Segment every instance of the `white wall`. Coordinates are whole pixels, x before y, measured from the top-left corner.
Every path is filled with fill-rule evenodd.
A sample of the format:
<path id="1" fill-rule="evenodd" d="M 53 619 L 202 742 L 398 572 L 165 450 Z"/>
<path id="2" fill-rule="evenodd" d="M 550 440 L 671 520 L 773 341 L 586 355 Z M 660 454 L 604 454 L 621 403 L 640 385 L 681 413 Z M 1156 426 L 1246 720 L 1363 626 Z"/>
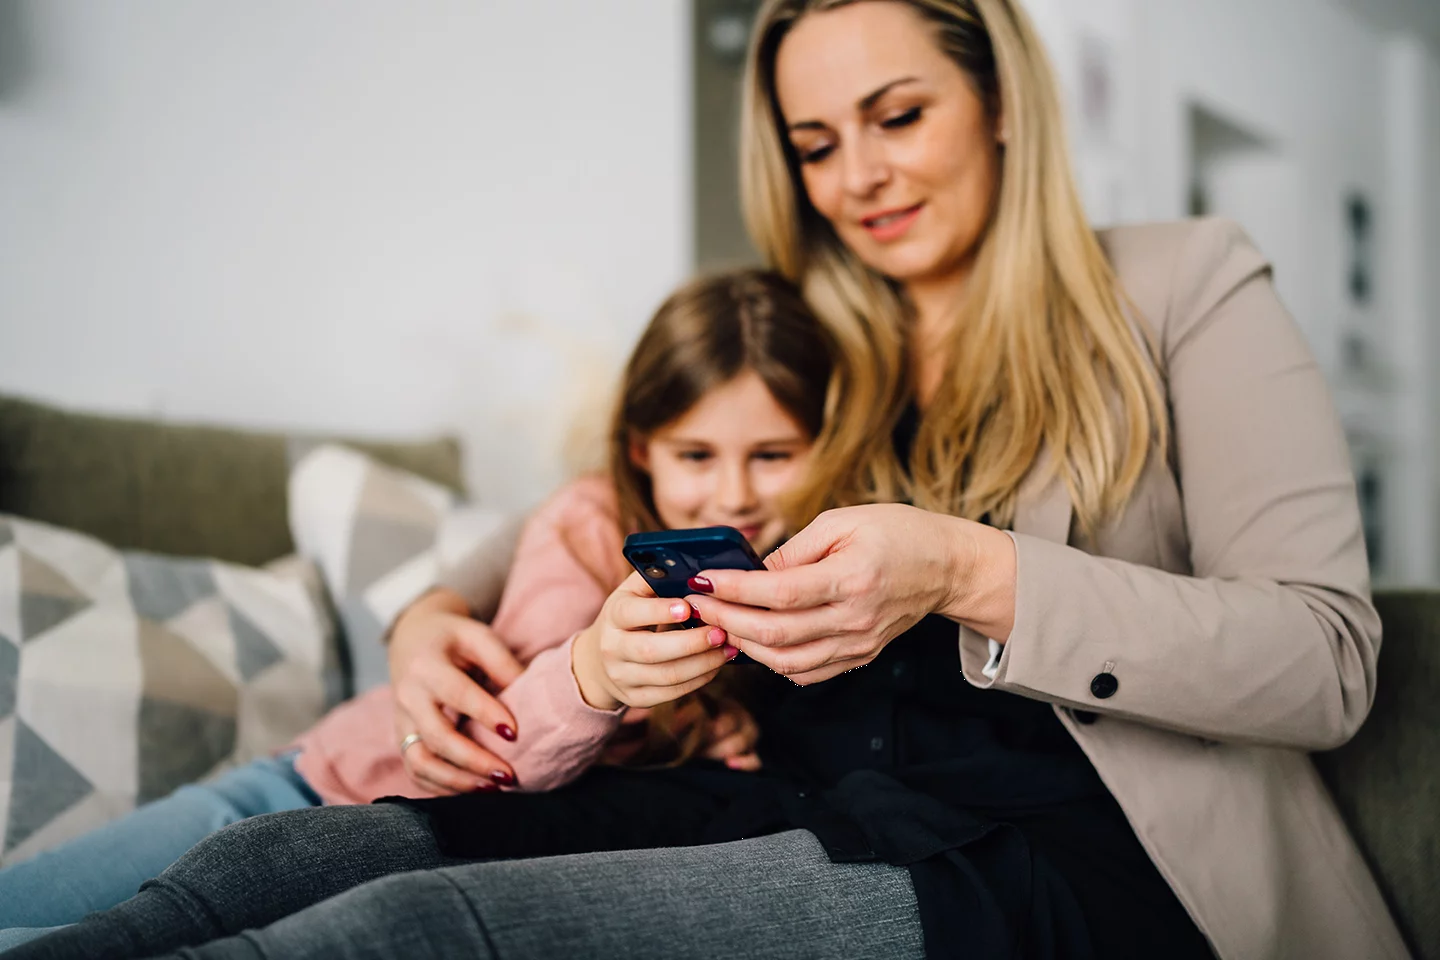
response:
<path id="1" fill-rule="evenodd" d="M 1306 332 L 1325 370 L 1337 370 L 1341 329 L 1347 320 L 1346 257 L 1342 217 L 1344 196 L 1353 189 L 1365 192 L 1378 212 L 1386 202 L 1382 124 L 1384 47 L 1381 37 L 1352 14 L 1317 0 L 1169 2 L 1142 5 L 1146 101 L 1142 164 L 1146 216 L 1173 217 L 1184 213 L 1189 189 L 1189 131 L 1179 105 L 1197 101 L 1274 144 L 1276 158 L 1294 164 L 1299 222 L 1284 232 L 1304 238 L 1290 259 L 1273 250 L 1277 288 Z M 1257 217 L 1257 233 L 1268 226 Z"/>
<path id="2" fill-rule="evenodd" d="M 1392 506 L 1391 524 L 1398 530 L 1417 529 L 1431 532 L 1430 538 L 1399 537 L 1397 545 L 1405 554 L 1398 558 L 1410 581 L 1432 582 L 1440 577 L 1440 543 L 1435 542 L 1440 485 L 1437 481 L 1436 428 L 1440 399 L 1432 381 L 1440 359 L 1440 307 L 1432 279 L 1440 262 L 1440 217 L 1440 188 L 1433 182 L 1440 171 L 1440 152 L 1434 148 L 1440 129 L 1433 118 L 1440 105 L 1434 98 L 1432 55 L 1420 41 L 1404 37 L 1388 45 L 1386 74 L 1389 108 L 1386 112 L 1386 142 L 1389 159 L 1388 180 L 1395 195 L 1409 200 L 1394 205 L 1387 222 L 1391 255 L 1389 266 L 1395 294 L 1390 300 L 1396 377 L 1411 402 L 1400 404 L 1395 421 L 1397 495 Z"/>
<path id="3" fill-rule="evenodd" d="M 376 0 L 96 3 L 85 0 L 23 0 L 8 7 L 0 91 L 0 387 L 89 408 L 268 426 L 388 434 L 457 429 L 467 439 L 471 487 L 491 503 L 530 504 L 560 479 L 562 436 L 574 408 L 604 380 L 660 297 L 689 270 L 687 5 L 672 0 L 555 0 L 427 0 L 402 5 Z"/>

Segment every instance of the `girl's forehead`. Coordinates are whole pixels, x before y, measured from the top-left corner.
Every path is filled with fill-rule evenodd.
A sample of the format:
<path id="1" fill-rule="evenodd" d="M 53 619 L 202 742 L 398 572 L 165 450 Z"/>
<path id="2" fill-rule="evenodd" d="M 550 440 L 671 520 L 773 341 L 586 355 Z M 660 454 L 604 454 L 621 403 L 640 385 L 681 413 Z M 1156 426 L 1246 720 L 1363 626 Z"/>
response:
<path id="1" fill-rule="evenodd" d="M 788 440 L 805 436 L 805 431 L 785 407 L 778 402 L 758 374 L 748 369 L 731 380 L 706 392 L 694 406 L 655 431 L 655 438 L 662 440 L 745 440 L 749 442 L 760 440 Z"/>

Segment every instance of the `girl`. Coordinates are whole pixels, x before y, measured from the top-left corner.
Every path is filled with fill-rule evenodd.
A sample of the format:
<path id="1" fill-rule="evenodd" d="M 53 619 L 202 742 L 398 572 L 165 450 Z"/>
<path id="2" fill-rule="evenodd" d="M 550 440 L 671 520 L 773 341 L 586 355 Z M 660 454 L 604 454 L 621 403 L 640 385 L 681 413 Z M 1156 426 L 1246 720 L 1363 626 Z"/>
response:
<path id="1" fill-rule="evenodd" d="M 736 651 L 714 627 L 679 631 L 665 639 L 692 651 L 682 660 L 635 672 L 626 682 L 654 711 L 632 711 L 630 719 L 594 670 L 614 635 L 688 620 L 688 603 L 658 600 L 626 565 L 620 550 L 625 532 L 722 524 L 738 527 L 760 553 L 775 547 L 787 529 L 782 496 L 798 481 L 821 423 L 830 368 L 828 342 L 796 291 L 774 274 L 746 271 L 698 281 L 677 292 L 660 307 L 628 362 L 611 432 L 609 477 L 583 477 L 559 491 L 527 522 L 493 627 L 508 653 L 526 666 L 510 677 L 493 649 L 477 658 L 495 667 L 489 681 L 506 685 L 497 700 L 474 711 L 502 722 L 466 721 L 461 727 L 494 770 L 487 780 L 462 782 L 432 775 L 419 790 L 404 765 L 437 742 L 430 734 L 392 737 L 392 693 L 385 687 L 338 707 L 297 743 L 295 760 L 266 760 L 205 785 L 192 786 L 74 842 L 0 873 L 0 921 L 13 944 L 121 901 L 208 834 L 247 815 L 323 804 L 366 803 L 384 795 L 433 796 L 466 788 L 544 790 L 566 783 L 597 762 L 674 765 L 702 754 L 737 769 L 757 768 L 755 723 L 715 679 Z M 466 621 L 464 602 L 453 591 L 436 589 L 405 612 L 396 630 L 466 628 L 480 647 L 497 642 L 481 625 Z"/>

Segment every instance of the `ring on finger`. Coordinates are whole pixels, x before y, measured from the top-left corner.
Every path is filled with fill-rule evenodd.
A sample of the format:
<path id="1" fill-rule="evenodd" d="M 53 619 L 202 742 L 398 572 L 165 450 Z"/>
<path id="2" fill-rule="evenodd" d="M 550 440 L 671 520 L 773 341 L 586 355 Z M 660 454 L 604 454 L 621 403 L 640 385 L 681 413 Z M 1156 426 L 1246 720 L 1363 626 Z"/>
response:
<path id="1" fill-rule="evenodd" d="M 402 757 L 409 748 L 423 739 L 420 733 L 414 732 L 403 738 L 399 746 L 399 750 Z"/>

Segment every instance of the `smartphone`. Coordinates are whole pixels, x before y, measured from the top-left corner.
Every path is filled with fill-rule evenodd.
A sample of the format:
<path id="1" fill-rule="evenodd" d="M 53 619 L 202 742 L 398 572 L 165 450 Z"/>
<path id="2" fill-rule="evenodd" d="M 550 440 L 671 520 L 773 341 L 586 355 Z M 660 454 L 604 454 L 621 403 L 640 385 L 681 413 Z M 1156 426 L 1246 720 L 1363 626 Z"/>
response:
<path id="1" fill-rule="evenodd" d="M 697 592 L 688 586 L 688 579 L 704 570 L 723 569 L 761 570 L 765 567 L 741 531 L 727 525 L 702 528 L 671 530 L 631 534 L 626 538 L 623 549 L 625 558 L 644 578 L 659 598 L 682 598 Z M 702 626 L 704 622 L 692 617 L 682 626 L 689 628 Z M 749 662 L 749 658 L 742 654 L 734 662 Z"/>

